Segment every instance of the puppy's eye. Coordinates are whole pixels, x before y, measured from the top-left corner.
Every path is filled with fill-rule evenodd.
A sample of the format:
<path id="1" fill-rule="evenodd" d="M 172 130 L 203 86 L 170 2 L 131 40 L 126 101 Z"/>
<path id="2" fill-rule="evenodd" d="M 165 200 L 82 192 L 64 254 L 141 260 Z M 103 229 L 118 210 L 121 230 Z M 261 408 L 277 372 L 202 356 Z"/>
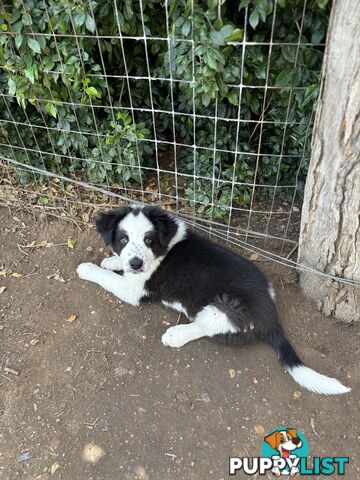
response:
<path id="1" fill-rule="evenodd" d="M 280 442 L 283 443 L 287 440 L 282 436 L 280 439 Z"/>
<path id="2" fill-rule="evenodd" d="M 144 240 L 144 241 L 147 246 L 151 246 L 153 242 L 151 238 L 150 237 L 146 237 Z"/>
<path id="3" fill-rule="evenodd" d="M 120 241 L 121 245 L 126 245 L 128 242 L 128 238 L 126 237 L 121 237 L 119 241 Z"/>

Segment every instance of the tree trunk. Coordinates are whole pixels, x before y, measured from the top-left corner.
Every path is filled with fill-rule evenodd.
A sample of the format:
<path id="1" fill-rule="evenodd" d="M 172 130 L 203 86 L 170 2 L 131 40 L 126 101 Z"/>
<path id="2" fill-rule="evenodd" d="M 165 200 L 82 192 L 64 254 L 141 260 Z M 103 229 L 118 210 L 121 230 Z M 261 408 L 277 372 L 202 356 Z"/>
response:
<path id="1" fill-rule="evenodd" d="M 312 146 L 312 153 L 306 185 L 302 217 L 298 262 L 321 272 L 360 283 L 360 76 L 360 2 L 349 0 L 335 0 L 333 4 L 329 25 L 326 51 L 324 60 L 322 84 L 313 133 Z M 360 320 L 360 286 L 335 281 L 324 276 L 306 272 L 300 272 L 300 283 L 304 293 L 316 301 L 319 309 L 326 315 L 332 315 L 341 320 L 346 321 Z"/>

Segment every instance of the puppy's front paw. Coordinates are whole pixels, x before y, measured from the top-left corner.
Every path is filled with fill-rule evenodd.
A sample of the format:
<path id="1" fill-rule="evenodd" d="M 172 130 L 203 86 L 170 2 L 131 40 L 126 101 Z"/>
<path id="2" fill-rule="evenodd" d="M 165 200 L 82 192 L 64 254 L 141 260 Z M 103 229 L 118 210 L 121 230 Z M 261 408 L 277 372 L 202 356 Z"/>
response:
<path id="1" fill-rule="evenodd" d="M 101 268 L 113 271 L 119 271 L 123 269 L 122 264 L 119 257 L 115 256 L 111 257 L 102 259 L 101 265 L 100 263 Z"/>
<path id="2" fill-rule="evenodd" d="M 77 273 L 80 278 L 86 280 L 93 280 L 99 268 L 98 266 L 92 263 L 81 263 L 77 268 Z"/>

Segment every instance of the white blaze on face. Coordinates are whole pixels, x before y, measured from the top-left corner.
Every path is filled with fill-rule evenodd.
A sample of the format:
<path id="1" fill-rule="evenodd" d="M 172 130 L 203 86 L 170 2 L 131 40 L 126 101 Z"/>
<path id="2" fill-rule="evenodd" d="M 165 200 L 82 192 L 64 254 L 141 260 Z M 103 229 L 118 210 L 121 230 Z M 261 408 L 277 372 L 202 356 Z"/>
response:
<path id="1" fill-rule="evenodd" d="M 280 445 L 281 450 L 284 449 L 288 451 L 291 451 L 301 447 L 302 446 L 302 442 L 301 441 L 297 444 L 294 444 L 290 435 L 285 431 L 281 431 L 282 436 L 287 440 L 281 444 Z"/>
<path id="2" fill-rule="evenodd" d="M 123 263 L 125 272 L 132 271 L 129 261 L 135 257 L 140 258 L 143 262 L 142 272 L 147 272 L 155 259 L 153 252 L 144 242 L 145 236 L 148 232 L 154 231 L 154 226 L 146 216 L 141 211 L 136 215 L 129 213 L 118 225 L 119 230 L 124 231 L 128 237 L 128 242 L 120 253 L 120 257 Z"/>
<path id="3" fill-rule="evenodd" d="M 300 448 L 302 446 L 302 442 L 301 441 L 297 444 L 294 444 L 292 440 L 290 440 L 283 444 L 283 448 L 284 448 L 289 451 L 291 451 Z"/>

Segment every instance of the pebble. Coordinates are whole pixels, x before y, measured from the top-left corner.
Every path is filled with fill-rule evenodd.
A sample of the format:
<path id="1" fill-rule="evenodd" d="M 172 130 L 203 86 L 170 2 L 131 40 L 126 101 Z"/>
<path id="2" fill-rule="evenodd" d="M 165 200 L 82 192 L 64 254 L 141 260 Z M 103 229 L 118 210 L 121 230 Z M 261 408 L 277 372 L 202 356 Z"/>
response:
<path id="1" fill-rule="evenodd" d="M 26 452 L 22 454 L 18 457 L 17 462 L 21 463 L 24 462 L 29 461 L 31 460 L 31 456 L 29 452 Z"/>
<path id="2" fill-rule="evenodd" d="M 88 443 L 90 444 L 85 445 L 82 457 L 84 461 L 90 463 L 94 464 L 98 462 L 105 454 L 104 450 L 100 446 L 93 443 Z"/>
<path id="3" fill-rule="evenodd" d="M 141 466 L 136 466 L 134 470 L 135 478 L 139 480 L 149 480 L 149 476 L 146 472 L 145 468 Z"/>
<path id="4" fill-rule="evenodd" d="M 201 399 L 202 400 L 205 402 L 209 402 L 211 401 L 209 396 L 208 393 L 204 392 L 203 394 L 202 392 Z"/>

